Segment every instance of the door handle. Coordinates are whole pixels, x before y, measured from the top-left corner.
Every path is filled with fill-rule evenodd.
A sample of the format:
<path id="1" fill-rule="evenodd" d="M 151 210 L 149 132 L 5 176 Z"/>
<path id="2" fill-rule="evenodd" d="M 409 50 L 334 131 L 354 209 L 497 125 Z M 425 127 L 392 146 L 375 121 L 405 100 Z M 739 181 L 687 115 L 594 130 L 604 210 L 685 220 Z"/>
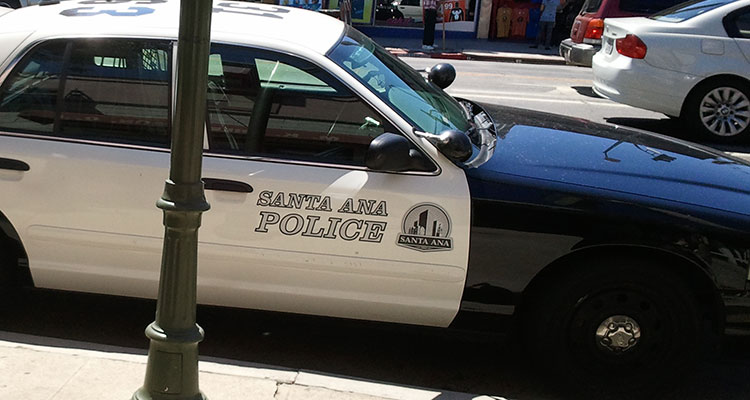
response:
<path id="1" fill-rule="evenodd" d="M 13 159 L 4 158 L 0 158 L 0 169 L 12 170 L 17 171 L 30 171 L 30 166 L 26 163 L 22 161 Z"/>
<path id="2" fill-rule="evenodd" d="M 253 187 L 246 183 L 237 181 L 221 179 L 211 178 L 203 178 L 204 186 L 205 190 L 212 190 L 233 192 L 244 193 L 253 193 Z"/>

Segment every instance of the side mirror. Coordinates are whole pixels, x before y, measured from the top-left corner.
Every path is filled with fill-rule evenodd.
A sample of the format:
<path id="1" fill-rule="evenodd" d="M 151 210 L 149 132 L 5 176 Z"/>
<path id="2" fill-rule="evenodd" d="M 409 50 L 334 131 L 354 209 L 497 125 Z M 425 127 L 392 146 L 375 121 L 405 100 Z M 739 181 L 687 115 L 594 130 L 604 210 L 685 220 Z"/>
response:
<path id="1" fill-rule="evenodd" d="M 387 171 L 396 172 L 409 170 L 428 171 L 433 169 L 429 162 L 417 151 L 412 151 L 409 140 L 400 135 L 389 133 L 383 133 L 371 141 L 365 156 L 365 164 L 367 168 L 379 171 Z"/>
<path id="2" fill-rule="evenodd" d="M 451 64 L 445 63 L 441 63 L 436 65 L 429 69 L 428 74 L 428 80 L 434 84 L 442 89 L 446 88 L 452 84 L 456 77 L 456 73 L 455 69 Z"/>
<path id="3" fill-rule="evenodd" d="M 455 130 L 446 130 L 437 135 L 426 134 L 422 136 L 426 138 L 437 147 L 439 151 L 451 160 L 455 162 L 463 162 L 469 159 L 473 152 L 471 141 L 465 133 Z"/>

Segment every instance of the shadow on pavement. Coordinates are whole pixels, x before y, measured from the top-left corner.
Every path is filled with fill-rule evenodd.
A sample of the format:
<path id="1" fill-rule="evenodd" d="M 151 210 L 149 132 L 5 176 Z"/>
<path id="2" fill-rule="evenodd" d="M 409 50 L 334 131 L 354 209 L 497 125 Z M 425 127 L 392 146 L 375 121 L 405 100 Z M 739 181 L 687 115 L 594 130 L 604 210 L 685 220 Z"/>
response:
<path id="1" fill-rule="evenodd" d="M 580 95 L 592 98 L 599 98 L 597 99 L 603 98 L 594 92 L 592 87 L 590 86 L 572 86 L 571 88 L 575 90 Z"/>
<path id="2" fill-rule="evenodd" d="M 540 377 L 541 365 L 527 367 L 516 343 L 504 336 L 473 334 L 442 329 L 407 327 L 235 309 L 201 306 L 198 310 L 198 322 L 206 330 L 206 338 L 200 345 L 201 356 L 233 360 L 238 364 L 263 364 L 298 370 L 305 370 L 409 386 L 500 396 L 522 400 L 563 399 L 623 399 L 623 393 L 603 393 L 596 396 L 584 396 L 582 392 L 563 394 L 562 387 Z M 130 347 L 137 353 L 146 349 L 149 344 L 142 331 L 154 318 L 155 301 L 47 291 L 29 291 L 0 310 L 0 328 L 4 331 L 91 343 L 91 349 L 106 351 L 107 346 Z M 703 363 L 696 373 L 664 387 L 659 399 L 702 400 L 708 398 L 745 400 L 750 390 L 750 338 L 731 339 L 720 358 Z"/>

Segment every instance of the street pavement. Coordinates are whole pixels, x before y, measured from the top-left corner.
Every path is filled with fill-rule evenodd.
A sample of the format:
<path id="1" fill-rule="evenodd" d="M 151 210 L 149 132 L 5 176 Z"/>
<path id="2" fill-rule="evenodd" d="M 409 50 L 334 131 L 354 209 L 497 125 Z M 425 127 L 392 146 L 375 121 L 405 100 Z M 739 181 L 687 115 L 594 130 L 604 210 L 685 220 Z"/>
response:
<path id="1" fill-rule="evenodd" d="M 82 342 L 4 332 L 0 332 L 0 399 L 47 400 L 83 400 L 128 399 L 144 383 L 147 356 L 143 350 L 100 345 Z M 370 381 L 303 370 L 294 370 L 222 359 L 202 357 L 199 363 L 201 391 L 210 399 L 245 400 L 388 400 L 396 399 L 415 400 L 497 400 L 503 397 L 467 394 Z"/>

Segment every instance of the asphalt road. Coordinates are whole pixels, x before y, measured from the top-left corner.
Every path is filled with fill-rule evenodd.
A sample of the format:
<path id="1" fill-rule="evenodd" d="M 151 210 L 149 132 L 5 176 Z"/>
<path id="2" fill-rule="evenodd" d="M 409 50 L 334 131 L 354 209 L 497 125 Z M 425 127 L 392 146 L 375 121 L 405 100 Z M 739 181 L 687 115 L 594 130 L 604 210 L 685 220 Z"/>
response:
<path id="1" fill-rule="evenodd" d="M 538 367 L 526 365 L 514 340 L 504 335 L 482 335 L 436 329 L 402 327 L 213 307 L 198 307 L 198 321 L 207 334 L 200 346 L 200 355 L 298 369 L 302 369 L 403 385 L 490 395 L 512 399 L 535 400 L 574 398 L 622 398 L 618 392 L 613 396 L 583 396 L 580 391 L 567 392 L 538 375 Z M 149 345 L 143 333 L 144 329 L 154 318 L 155 301 L 44 291 L 29 291 L 0 309 L 0 325 L 4 331 L 89 342 L 94 350 L 97 344 L 120 346 L 145 350 Z M 745 400 L 750 392 L 750 338 L 729 339 L 720 357 L 701 364 L 697 371 L 663 387 L 658 397 L 665 400 L 702 400 L 706 399 Z"/>
<path id="2" fill-rule="evenodd" d="M 592 69 L 572 66 L 522 64 L 474 61 L 450 60 L 458 72 L 455 82 L 446 90 L 452 95 L 467 98 L 475 101 L 530 109 L 588 119 L 596 122 L 613 124 L 651 131 L 682 139 L 698 142 L 726 151 L 736 153 L 750 153 L 750 145 L 724 145 L 713 142 L 707 142 L 697 136 L 678 121 L 661 114 L 613 102 L 598 96 L 592 90 Z M 419 58 L 401 58 L 416 69 L 428 68 L 441 60 Z M 744 158 L 750 159 L 750 155 Z"/>

